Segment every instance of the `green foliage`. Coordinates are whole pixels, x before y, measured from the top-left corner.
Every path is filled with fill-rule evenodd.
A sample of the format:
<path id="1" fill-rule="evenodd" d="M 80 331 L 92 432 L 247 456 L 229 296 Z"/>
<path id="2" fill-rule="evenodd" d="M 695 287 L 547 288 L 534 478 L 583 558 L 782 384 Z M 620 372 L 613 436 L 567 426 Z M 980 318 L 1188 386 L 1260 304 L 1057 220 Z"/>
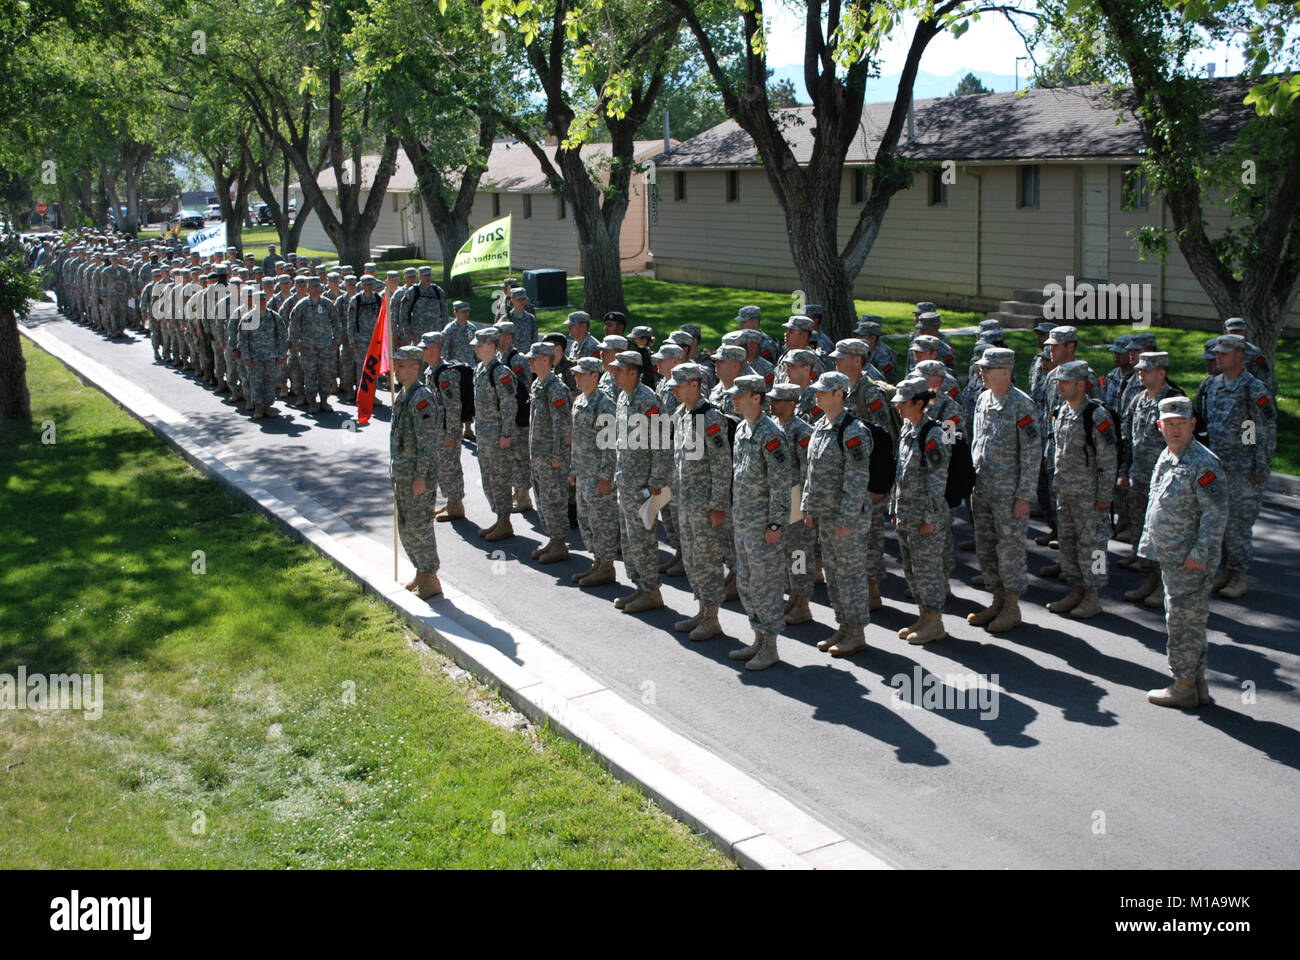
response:
<path id="1" fill-rule="evenodd" d="M 28 269 L 21 254 L 6 249 L 0 252 L 4 255 L 0 260 L 0 318 L 5 318 L 4 322 L 10 322 L 8 318 L 16 318 L 20 322 L 25 320 L 29 314 L 31 305 L 30 300 L 41 298 L 41 277 Z"/>
<path id="2" fill-rule="evenodd" d="M 961 96 L 988 93 L 993 92 L 984 85 L 974 73 L 968 72 L 958 83 L 951 95 L 954 96 Z"/>

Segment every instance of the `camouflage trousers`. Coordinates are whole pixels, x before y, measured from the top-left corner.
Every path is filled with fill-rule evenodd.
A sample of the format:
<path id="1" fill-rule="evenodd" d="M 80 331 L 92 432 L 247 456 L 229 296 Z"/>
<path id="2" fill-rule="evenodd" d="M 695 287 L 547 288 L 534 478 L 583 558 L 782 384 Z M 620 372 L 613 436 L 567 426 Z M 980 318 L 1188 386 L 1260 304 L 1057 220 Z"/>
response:
<path id="1" fill-rule="evenodd" d="M 623 558 L 628 578 L 638 589 L 645 591 L 658 590 L 659 584 L 657 553 L 658 542 L 655 531 L 646 529 L 638 513 L 644 501 L 640 486 L 627 488 L 620 486 L 618 490 L 618 507 Z"/>
<path id="2" fill-rule="evenodd" d="M 784 568 L 788 549 L 783 539 L 774 544 L 765 542 L 766 525 L 760 523 L 735 525 L 736 581 L 740 599 L 754 631 L 775 635 L 780 633 L 784 626 L 784 599 L 787 576 Z"/>
<path id="3" fill-rule="evenodd" d="M 228 381 L 228 374 L 226 360 L 227 356 L 227 352 L 223 343 L 213 339 L 213 374 L 218 384 Z"/>
<path id="4" fill-rule="evenodd" d="M 1125 506 L 1128 514 L 1131 537 L 1131 541 L 1136 552 L 1136 545 L 1140 543 L 1142 533 L 1144 529 L 1146 514 L 1150 491 L 1150 486 L 1148 482 L 1133 480 L 1130 484 L 1126 499 Z M 1148 570 L 1153 567 L 1153 562 L 1144 558 L 1138 558 L 1137 569 Z"/>
<path id="5" fill-rule="evenodd" d="M 119 336 L 123 334 L 126 328 L 128 317 L 128 310 L 125 299 L 113 298 L 108 302 L 106 314 L 107 320 L 107 328 L 110 335 Z"/>
<path id="6" fill-rule="evenodd" d="M 600 477 L 577 477 L 575 485 L 576 507 L 580 533 L 585 547 L 597 562 L 612 562 L 617 558 L 619 539 L 619 516 L 617 498 L 612 488 L 609 493 L 601 494 L 596 489 Z"/>
<path id="7" fill-rule="evenodd" d="M 360 384 L 369 346 L 368 343 L 363 345 L 355 344 L 351 345 L 351 355 L 353 367 L 350 382 L 350 388 L 354 393 Z"/>
<path id="8" fill-rule="evenodd" d="M 945 604 L 947 588 L 944 552 L 945 546 L 940 522 L 935 524 L 935 529 L 929 534 L 920 533 L 922 522 L 919 517 L 909 517 L 899 516 L 897 524 L 897 530 L 904 576 L 921 612 L 932 613 L 942 613 Z"/>
<path id="9" fill-rule="evenodd" d="M 1019 596 L 1025 592 L 1028 582 L 1026 559 L 1026 539 L 1028 531 L 1028 517 L 1016 518 L 1012 516 L 1014 500 L 1013 494 L 992 490 L 981 490 L 977 487 L 972 493 L 970 501 L 976 541 L 977 554 L 986 589 L 993 590 L 1001 586 L 1008 593 Z"/>
<path id="10" fill-rule="evenodd" d="M 694 596 L 704 605 L 718 605 L 724 601 L 724 550 L 722 539 L 725 522 L 715 527 L 711 525 L 707 506 L 678 507 L 678 528 L 685 571 Z"/>
<path id="11" fill-rule="evenodd" d="M 292 395 L 299 397 L 305 396 L 304 374 L 300 355 L 295 346 L 290 346 L 288 353 L 287 370 Z"/>
<path id="12" fill-rule="evenodd" d="M 167 350 L 167 345 L 165 341 L 161 324 L 159 320 L 151 318 L 149 321 L 149 330 L 151 345 L 155 356 L 164 356 Z"/>
<path id="13" fill-rule="evenodd" d="M 1043 517 L 1047 522 L 1052 531 L 1056 531 L 1055 499 L 1053 488 L 1054 465 L 1045 457 L 1040 463 L 1039 477 L 1036 491 L 1038 503 Z"/>
<path id="14" fill-rule="evenodd" d="M 1211 586 L 1219 565 L 1213 562 L 1204 570 L 1189 570 L 1175 563 L 1159 565 L 1163 587 L 1169 663 L 1172 675 L 1177 678 L 1190 678 L 1205 668 L 1208 649 L 1206 630 Z"/>
<path id="15" fill-rule="evenodd" d="M 342 393 L 355 397 L 358 382 L 358 365 L 356 361 L 354 348 L 349 344 L 345 343 L 340 347 L 339 365 L 339 379 Z M 362 354 L 364 360 L 364 350 Z"/>
<path id="16" fill-rule="evenodd" d="M 942 528 L 943 537 L 942 556 L 943 570 L 946 577 L 950 577 L 955 565 L 955 555 L 953 529 L 956 517 L 956 507 L 947 507 L 948 513 L 946 522 L 935 525 Z"/>
<path id="17" fill-rule="evenodd" d="M 315 399 L 317 395 L 328 396 L 332 374 L 332 349 L 328 344 L 324 345 L 305 344 L 299 357 L 302 371 L 302 381 L 305 394 L 309 402 Z"/>
<path id="18" fill-rule="evenodd" d="M 884 535 L 888 512 L 888 495 L 884 495 L 879 501 L 871 500 L 870 531 L 867 540 L 867 571 L 869 579 L 879 581 L 885 576 L 884 549 Z"/>
<path id="19" fill-rule="evenodd" d="M 670 502 L 661 514 L 661 520 L 663 524 L 666 538 L 675 552 L 682 550 L 679 532 L 678 509 L 675 503 Z"/>
<path id="20" fill-rule="evenodd" d="M 396 480 L 394 485 L 398 517 L 398 533 L 408 556 L 418 572 L 437 573 L 439 565 L 435 534 L 435 517 L 436 483 L 427 484 L 425 493 L 417 496 L 411 490 L 412 478 Z"/>
<path id="21" fill-rule="evenodd" d="M 823 518 L 817 521 L 820 538 L 825 576 L 830 601 L 838 624 L 844 626 L 865 626 L 869 624 L 869 593 L 866 558 L 866 541 L 871 520 L 869 512 L 865 511 L 851 520 L 848 537 L 837 537 L 833 520 Z"/>
<path id="22" fill-rule="evenodd" d="M 785 536 L 788 570 L 787 582 L 790 596 L 811 597 L 814 589 L 816 545 L 816 530 L 807 526 L 801 519 L 786 526 Z"/>
<path id="23" fill-rule="evenodd" d="M 460 501 L 465 498 L 464 477 L 461 461 L 462 446 L 460 425 L 458 422 L 450 446 L 444 444 L 443 438 L 438 441 L 437 452 L 439 484 L 447 501 Z"/>
<path id="24" fill-rule="evenodd" d="M 255 405 L 272 405 L 275 400 L 275 382 L 278 371 L 283 368 L 272 360 L 243 361 L 244 371 L 243 379 L 250 401 Z"/>
<path id="25" fill-rule="evenodd" d="M 568 464 L 556 467 L 548 459 L 532 461 L 532 484 L 537 492 L 536 508 L 539 514 L 543 531 L 550 538 L 567 540 L 569 527 L 568 520 Z"/>
<path id="26" fill-rule="evenodd" d="M 1223 541 L 1223 565 L 1232 570 L 1248 571 L 1253 554 L 1253 526 L 1261 510 L 1265 485 L 1254 486 L 1250 483 L 1251 467 L 1244 470 L 1225 465 L 1229 493 L 1228 518 Z"/>
<path id="27" fill-rule="evenodd" d="M 235 356 L 235 351 L 232 345 L 228 344 L 224 349 L 224 357 L 226 381 L 229 385 L 233 393 L 247 395 L 246 381 L 243 373 L 244 369 L 241 359 Z"/>
<path id="28" fill-rule="evenodd" d="M 482 424 L 476 424 L 477 453 L 483 489 L 493 513 L 499 516 L 511 513 L 511 466 L 509 458 L 509 450 L 503 450 L 498 447 L 499 432 L 493 430 L 485 434 Z"/>
<path id="29" fill-rule="evenodd" d="M 1107 548 L 1111 530 L 1110 511 L 1097 511 L 1091 490 L 1071 490 L 1058 486 L 1056 493 L 1057 538 L 1059 542 L 1059 561 L 1064 580 L 1073 586 L 1080 585 L 1086 590 L 1100 589 L 1107 584 Z"/>
<path id="30" fill-rule="evenodd" d="M 529 489 L 533 482 L 533 473 L 528 434 L 526 428 L 521 428 L 521 433 L 515 438 L 509 452 L 511 484 L 515 496 L 521 496 Z"/>

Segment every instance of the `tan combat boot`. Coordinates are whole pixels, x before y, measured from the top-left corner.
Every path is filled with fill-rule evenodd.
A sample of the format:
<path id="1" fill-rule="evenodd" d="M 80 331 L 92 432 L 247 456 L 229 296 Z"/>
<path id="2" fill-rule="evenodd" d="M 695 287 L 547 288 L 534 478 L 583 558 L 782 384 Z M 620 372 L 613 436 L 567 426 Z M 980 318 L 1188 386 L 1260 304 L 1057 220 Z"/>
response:
<path id="1" fill-rule="evenodd" d="M 1153 591 L 1142 602 L 1145 607 L 1153 609 L 1164 609 L 1163 589 Z"/>
<path id="2" fill-rule="evenodd" d="M 825 652 L 844 638 L 846 628 L 840 624 L 832 635 L 828 638 L 822 640 L 817 643 L 817 650 Z"/>
<path id="3" fill-rule="evenodd" d="M 1059 578 L 1061 573 L 1061 567 L 1059 563 L 1047 564 L 1039 570 L 1039 576 L 1048 579 Z"/>
<path id="4" fill-rule="evenodd" d="M 484 539 L 494 542 L 506 539 L 512 537 L 514 533 L 510 520 L 509 514 L 503 514 L 498 517 L 498 521 L 485 536 Z"/>
<path id="5" fill-rule="evenodd" d="M 419 584 L 416 591 L 416 596 L 423 600 L 426 600 L 443 592 L 439 579 L 435 573 L 418 573 L 417 577 Z"/>
<path id="6" fill-rule="evenodd" d="M 881 609 L 883 605 L 880 592 L 879 580 L 873 579 L 869 579 L 869 610 L 873 612 Z"/>
<path id="7" fill-rule="evenodd" d="M 697 613 L 691 617 L 679 621 L 674 624 L 674 630 L 678 632 L 685 632 L 689 633 L 699 626 L 705 615 L 705 604 L 701 601 L 697 601 Z"/>
<path id="8" fill-rule="evenodd" d="M 755 655 L 746 661 L 745 670 L 756 671 L 766 669 L 780 662 L 777 650 L 777 635 L 768 633 L 761 633 L 756 636 L 760 647 Z"/>
<path id="9" fill-rule="evenodd" d="M 648 591 L 644 591 L 637 597 L 626 604 L 624 611 L 630 613 L 636 613 L 664 607 L 665 605 L 658 588 Z"/>
<path id="10" fill-rule="evenodd" d="M 677 549 L 671 558 L 659 565 L 659 569 L 660 573 L 665 573 L 676 563 L 681 561 L 682 555 L 681 550 Z"/>
<path id="11" fill-rule="evenodd" d="M 514 497 L 512 512 L 527 512 L 533 510 L 533 506 L 531 502 L 530 490 L 525 488 Z"/>
<path id="12" fill-rule="evenodd" d="M 578 581 L 580 586 L 585 587 L 602 585 L 614 582 L 616 578 L 613 561 L 602 561 L 594 566 L 592 570 Z"/>
<path id="13" fill-rule="evenodd" d="M 924 612 L 918 609 L 918 616 L 916 620 L 898 630 L 898 635 L 900 639 L 906 639 L 910 633 L 919 628 L 924 621 Z"/>
<path id="14" fill-rule="evenodd" d="M 1046 608 L 1052 613 L 1066 613 L 1074 609 L 1082 600 L 1084 596 L 1084 590 L 1080 584 L 1073 584 L 1069 593 L 1063 598 L 1046 604 Z"/>
<path id="15" fill-rule="evenodd" d="M 530 557 L 535 560 L 541 557 L 541 556 L 550 545 L 551 540 L 549 540 L 530 551 Z"/>
<path id="16" fill-rule="evenodd" d="M 1004 632 L 1020 625 L 1022 621 L 1019 606 L 1019 595 L 1007 592 L 1004 596 L 1002 605 L 997 615 L 987 628 L 992 633 Z"/>
<path id="17" fill-rule="evenodd" d="M 438 522 L 449 522 L 456 519 L 460 519 L 466 517 L 462 500 L 448 501 L 441 509 L 436 512 L 435 517 Z"/>
<path id="18" fill-rule="evenodd" d="M 1198 695 L 1196 677 L 1191 677 L 1175 678 L 1167 688 L 1148 691 L 1147 696 L 1148 701 L 1157 705 L 1169 707 L 1195 708 L 1201 705 Z"/>
<path id="19" fill-rule="evenodd" d="M 628 604 L 642 595 L 641 588 L 634 588 L 631 593 L 615 599 L 613 604 L 616 609 L 625 609 Z"/>
<path id="20" fill-rule="evenodd" d="M 566 541 L 562 538 L 551 538 L 543 551 L 538 558 L 539 563 L 548 564 L 562 561 L 568 559 L 570 554 Z"/>
<path id="21" fill-rule="evenodd" d="M 860 625 L 846 626 L 843 638 L 828 650 L 833 657 L 844 657 L 868 649 L 864 634 L 864 627 Z"/>
<path id="22" fill-rule="evenodd" d="M 409 582 L 405 585 L 404 589 L 414 592 L 418 588 L 419 582 L 419 573 L 417 570 L 416 576 Z"/>
<path id="23" fill-rule="evenodd" d="M 1161 585 L 1159 571 L 1153 568 L 1145 572 L 1146 577 L 1141 585 L 1124 593 L 1123 598 L 1126 602 L 1135 603 L 1141 603 Z"/>
<path id="24" fill-rule="evenodd" d="M 674 577 L 686 576 L 684 560 L 679 550 L 678 552 L 663 571 L 664 575 Z"/>
<path id="25" fill-rule="evenodd" d="M 813 618 L 809 608 L 809 598 L 804 596 L 792 596 L 789 609 L 784 616 L 784 622 L 789 625 L 793 625 L 811 621 Z"/>
<path id="26" fill-rule="evenodd" d="M 1228 582 L 1231 572 L 1226 566 L 1222 566 L 1219 570 L 1212 584 L 1212 592 L 1217 592 L 1222 589 L 1224 585 Z"/>
<path id="27" fill-rule="evenodd" d="M 1197 673 L 1195 678 L 1197 695 L 1199 704 L 1203 706 L 1214 702 L 1210 695 L 1208 685 L 1205 678 L 1203 669 Z"/>
<path id="28" fill-rule="evenodd" d="M 975 613 L 967 615 L 967 623 L 978 626 L 985 626 L 996 618 L 1002 607 L 1005 599 L 1005 591 L 1001 586 L 994 590 L 992 599 L 988 606 Z"/>
<path id="29" fill-rule="evenodd" d="M 1070 613 L 1070 617 L 1074 619 L 1086 619 L 1098 615 L 1103 612 L 1099 598 L 1099 591 L 1095 589 L 1084 590 L 1083 597 Z"/>
<path id="30" fill-rule="evenodd" d="M 755 631 L 754 643 L 738 650 L 729 651 L 728 657 L 733 660 L 748 660 L 753 657 L 759 652 L 763 645 L 762 639 L 763 635 Z"/>
<path id="31" fill-rule="evenodd" d="M 573 573 L 570 577 L 572 583 L 579 584 L 581 580 L 593 572 L 596 568 L 598 564 L 594 559 L 591 564 L 586 569 Z"/>
<path id="32" fill-rule="evenodd" d="M 1243 596 L 1247 591 L 1247 582 L 1245 570 L 1232 570 L 1228 579 L 1223 587 L 1218 591 L 1219 596 L 1230 599 L 1237 599 Z"/>
<path id="33" fill-rule="evenodd" d="M 735 570 L 730 570 L 724 582 L 725 593 L 724 596 L 724 602 L 728 602 L 738 600 L 739 596 Z"/>
<path id="34" fill-rule="evenodd" d="M 917 629 L 907 635 L 906 639 L 909 644 L 918 645 L 923 645 L 930 642 L 946 638 L 947 634 L 943 626 L 941 613 L 930 613 L 922 612 L 920 624 Z"/>
<path id="35" fill-rule="evenodd" d="M 704 605 L 702 609 L 702 618 L 688 636 L 691 641 L 702 641 L 707 640 L 721 633 L 722 629 L 718 620 L 718 605 Z"/>

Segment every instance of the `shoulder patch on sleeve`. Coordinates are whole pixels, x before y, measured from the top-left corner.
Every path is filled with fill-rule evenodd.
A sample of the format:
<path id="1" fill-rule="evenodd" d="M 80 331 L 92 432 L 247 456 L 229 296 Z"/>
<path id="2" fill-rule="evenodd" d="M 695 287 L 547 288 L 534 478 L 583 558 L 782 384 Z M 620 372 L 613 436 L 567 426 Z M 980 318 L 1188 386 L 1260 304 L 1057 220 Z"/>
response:
<path id="1" fill-rule="evenodd" d="M 511 383 L 513 379 L 509 374 L 503 375 L 500 381 L 502 385 L 507 385 Z"/>
<path id="2" fill-rule="evenodd" d="M 807 435 L 809 436 L 805 436 L 799 440 L 799 445 L 804 448 L 808 447 L 809 443 L 810 443 L 811 435 Z"/>
<path id="3" fill-rule="evenodd" d="M 961 394 L 958 387 L 955 386 L 948 391 L 948 392 L 951 397 L 956 398 Z"/>
<path id="4" fill-rule="evenodd" d="M 1269 395 L 1261 395 L 1256 402 L 1257 406 L 1262 407 L 1260 408 L 1267 406 L 1270 401 Z"/>
<path id="5" fill-rule="evenodd" d="M 821 408 L 815 405 L 810 412 L 814 416 L 822 414 L 823 412 Z"/>
<path id="6" fill-rule="evenodd" d="M 1025 428 L 1033 424 L 1033 416 L 1027 414 L 1017 422 L 1017 426 L 1021 428 Z"/>
<path id="7" fill-rule="evenodd" d="M 649 416 L 655 415 L 659 413 L 660 409 L 658 405 L 654 405 L 646 411 L 646 415 Z"/>
<path id="8" fill-rule="evenodd" d="M 934 451 L 937 447 L 937 442 L 935 439 L 931 438 L 926 444 L 924 448 L 926 452 Z"/>
<path id="9" fill-rule="evenodd" d="M 721 428 L 721 424 L 714 423 L 706 428 L 706 435 L 712 436 L 718 433 Z"/>
<path id="10" fill-rule="evenodd" d="M 845 444 L 846 448 L 855 448 L 861 444 L 862 440 L 861 436 L 853 436 L 846 441 Z"/>
<path id="11" fill-rule="evenodd" d="M 428 400 L 422 400 L 417 403 L 417 409 L 423 411 L 429 404 Z"/>
<path id="12" fill-rule="evenodd" d="M 878 397 L 876 400 L 869 405 L 869 409 L 873 412 L 878 411 L 883 405 L 884 401 Z"/>
<path id="13" fill-rule="evenodd" d="M 1198 484 L 1202 487 L 1206 487 L 1213 483 L 1217 478 L 1216 474 L 1212 471 L 1207 471 L 1198 478 Z"/>
<path id="14" fill-rule="evenodd" d="M 779 438 L 774 438 L 765 445 L 765 447 L 769 452 L 777 450 L 780 446 L 781 442 Z"/>
<path id="15" fill-rule="evenodd" d="M 1109 430 L 1112 424 L 1110 419 L 1108 418 L 1100 421 L 1097 425 L 1097 430 L 1103 433 Z"/>

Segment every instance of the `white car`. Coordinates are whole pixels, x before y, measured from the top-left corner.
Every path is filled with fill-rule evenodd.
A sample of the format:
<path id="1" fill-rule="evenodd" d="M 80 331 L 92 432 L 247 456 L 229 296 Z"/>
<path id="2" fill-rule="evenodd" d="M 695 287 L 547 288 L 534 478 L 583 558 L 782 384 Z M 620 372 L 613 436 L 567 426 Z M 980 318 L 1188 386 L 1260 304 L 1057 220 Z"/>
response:
<path id="1" fill-rule="evenodd" d="M 219 204 L 210 204 L 205 208 L 204 215 L 205 221 L 222 220 L 222 215 Z"/>

